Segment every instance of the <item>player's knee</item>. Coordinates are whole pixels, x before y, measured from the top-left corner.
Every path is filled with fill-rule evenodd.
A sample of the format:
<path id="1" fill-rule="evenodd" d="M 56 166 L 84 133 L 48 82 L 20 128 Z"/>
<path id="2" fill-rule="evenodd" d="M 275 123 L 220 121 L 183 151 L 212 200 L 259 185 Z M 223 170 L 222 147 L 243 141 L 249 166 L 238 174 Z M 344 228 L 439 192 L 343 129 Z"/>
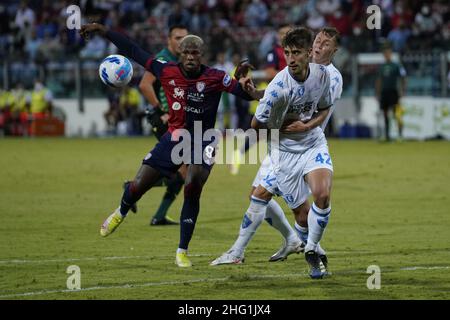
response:
<path id="1" fill-rule="evenodd" d="M 330 190 L 327 188 L 321 188 L 313 193 L 314 201 L 317 206 L 322 209 L 324 209 L 328 207 L 330 202 Z"/>
<path id="2" fill-rule="evenodd" d="M 203 186 L 201 183 L 197 182 L 191 182 L 187 184 L 186 184 L 184 188 L 184 197 L 187 198 L 200 198 Z"/>
<path id="3" fill-rule="evenodd" d="M 272 195 L 269 191 L 264 188 L 260 186 L 259 185 L 256 189 L 255 188 L 250 196 L 250 199 L 252 196 L 262 200 L 269 201 L 271 200 L 272 196 Z"/>
<path id="4" fill-rule="evenodd" d="M 130 194 L 131 195 L 135 197 L 141 197 L 146 191 L 146 190 L 141 180 L 139 179 L 135 179 L 137 180 L 130 181 L 127 186 L 128 191 Z"/>

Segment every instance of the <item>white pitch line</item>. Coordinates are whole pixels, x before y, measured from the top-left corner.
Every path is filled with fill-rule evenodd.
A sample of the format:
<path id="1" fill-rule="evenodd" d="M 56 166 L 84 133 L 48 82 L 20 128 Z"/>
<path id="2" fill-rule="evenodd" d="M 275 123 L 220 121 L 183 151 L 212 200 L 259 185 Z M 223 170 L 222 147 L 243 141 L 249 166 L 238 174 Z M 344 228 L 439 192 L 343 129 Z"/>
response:
<path id="1" fill-rule="evenodd" d="M 20 259 L 4 260 L 0 260 L 0 264 L 31 264 L 35 263 L 37 264 L 42 263 L 65 262 L 89 261 L 106 260 L 114 260 L 137 259 L 144 259 L 167 258 L 172 258 L 174 255 L 162 255 L 158 256 L 119 256 L 97 257 L 71 258 L 59 259 L 50 259 L 34 260 Z M 191 254 L 189 256 L 195 257 L 210 256 L 205 254 Z"/>
<path id="2" fill-rule="evenodd" d="M 440 266 L 428 267 L 419 266 L 415 267 L 408 267 L 400 268 L 401 271 L 407 271 L 424 270 L 433 270 L 446 269 L 450 269 L 450 266 Z"/>
<path id="3" fill-rule="evenodd" d="M 0 264 L 35 264 L 44 263 L 67 262 L 89 261 L 106 260 L 110 260 L 143 259 L 173 258 L 173 255 L 159 255 L 157 256 L 118 256 L 96 257 L 88 257 L 74 258 L 52 259 L 43 259 L 39 260 L 29 259 L 20 259 L 0 260 Z M 213 257 L 221 253 L 202 253 L 198 254 L 189 254 L 189 256 L 194 257 Z M 349 253 L 354 251 L 338 251 L 336 252 L 328 252 L 327 255 L 336 255 Z M 371 253 L 368 251 L 357 251 L 360 253 Z"/>
<path id="4" fill-rule="evenodd" d="M 31 296 L 60 293 L 74 293 L 79 292 L 100 290 L 117 289 L 123 289 L 138 288 L 154 286 L 174 285 L 195 283 L 208 282 L 213 282 L 234 281 L 233 277 L 225 277 L 221 278 L 204 278 L 188 280 L 176 281 L 152 282 L 137 284 L 128 284 L 105 286 L 97 286 L 84 288 L 77 290 L 62 289 L 58 290 L 45 290 L 30 292 L 0 295 L 0 299 Z M 450 269 L 450 266 L 412 266 L 410 267 L 404 267 L 397 269 L 389 269 L 391 268 L 384 269 L 384 272 L 392 272 L 397 270 L 402 271 L 431 270 Z M 298 273 L 294 274 L 289 274 L 281 275 L 277 274 L 273 275 L 264 275 L 248 276 L 248 279 L 252 280 L 276 278 L 303 277 L 308 277 L 308 274 L 304 273 Z M 332 273 L 337 275 L 357 273 L 365 274 L 365 270 L 345 270 Z M 241 279 L 236 279 L 234 279 L 241 282 Z"/>

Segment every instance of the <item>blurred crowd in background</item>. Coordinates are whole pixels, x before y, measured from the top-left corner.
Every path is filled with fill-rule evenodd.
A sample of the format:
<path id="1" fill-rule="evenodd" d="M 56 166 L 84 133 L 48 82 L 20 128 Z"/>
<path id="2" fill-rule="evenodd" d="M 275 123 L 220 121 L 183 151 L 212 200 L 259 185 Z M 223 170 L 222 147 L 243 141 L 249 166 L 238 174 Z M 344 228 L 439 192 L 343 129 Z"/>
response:
<path id="1" fill-rule="evenodd" d="M 275 29 L 282 24 L 304 25 L 314 30 L 318 30 L 325 26 L 335 26 L 341 34 L 343 47 L 352 52 L 371 52 L 378 51 L 382 39 L 389 38 L 395 43 L 394 51 L 403 52 L 410 50 L 450 50 L 450 6 L 447 0 L 420 1 L 406 0 L 242 0 L 192 0 L 170 1 L 132 0 L 78 0 L 60 1 L 38 0 L 21 1 L 3 0 L 0 5 L 0 57 L 26 58 L 38 62 L 55 59 L 64 59 L 79 52 L 83 57 L 101 57 L 107 53 L 110 44 L 98 37 L 86 45 L 80 38 L 75 30 L 66 29 L 67 7 L 74 4 L 81 8 L 83 22 L 101 22 L 113 29 L 125 32 L 146 49 L 152 52 L 158 51 L 165 43 L 168 26 L 175 24 L 182 24 L 187 26 L 191 32 L 205 38 L 209 48 L 208 61 L 213 62 L 217 53 L 224 52 L 229 59 L 234 52 L 251 57 L 253 62 L 257 66 L 263 62 L 266 53 L 270 50 L 275 37 Z M 367 7 L 374 4 L 381 8 L 382 18 L 382 29 L 374 33 L 366 27 Z"/>
<path id="2" fill-rule="evenodd" d="M 112 29 L 126 34 L 151 53 L 156 53 L 167 45 L 168 28 L 173 25 L 185 25 L 191 33 L 199 35 L 206 41 L 205 63 L 230 71 L 241 58 L 248 58 L 257 69 L 264 69 L 266 58 L 276 42 L 278 27 L 288 24 L 307 26 L 315 32 L 326 26 L 334 26 L 341 33 L 341 47 L 335 56 L 334 63 L 344 77 L 344 96 L 350 90 L 354 94 L 364 89 L 373 90 L 373 80 L 363 72 L 373 72 L 374 67 L 358 70 L 358 76 L 369 82 L 360 84 L 357 92 L 352 89 L 352 58 L 355 53 L 380 52 L 381 45 L 387 40 L 391 42 L 393 51 L 399 53 L 401 57 L 413 53 L 425 54 L 440 53 L 450 51 L 450 4 L 448 0 L 415 1 L 411 0 L 194 0 L 168 1 L 136 0 L 71 0 L 65 1 L 31 0 L 26 1 L 2 0 L 0 4 L 0 66 L 3 70 L 0 83 L 0 110 L 17 95 L 22 99 L 22 90 L 36 91 L 35 84 L 39 80 L 57 98 L 77 98 L 75 70 L 77 61 L 83 61 L 80 69 L 84 97 L 108 97 L 112 110 L 115 106 L 126 105 L 126 112 L 113 111 L 105 115 L 105 121 L 117 131 L 117 122 L 130 114 L 138 114 L 141 120 L 143 113 L 129 112 L 131 104 L 133 109 L 146 104 L 135 88 L 124 93 L 112 91 L 101 85 L 97 71 L 99 61 L 109 54 L 118 52 L 113 45 L 97 35 L 88 42 L 82 40 L 76 29 L 67 29 L 68 5 L 78 5 L 81 10 L 81 23 L 100 22 Z M 420 58 L 421 64 L 414 60 L 406 68 L 411 76 L 416 70 L 416 88 L 424 89 L 425 74 L 438 79 L 440 64 Z M 369 14 L 366 9 L 371 5 L 377 5 L 381 10 L 381 30 L 370 30 L 366 25 Z M 433 94 L 441 89 L 442 84 L 429 83 L 429 91 Z M 138 82 L 143 70 L 137 69 L 135 73 L 134 86 Z M 142 128 L 138 125 L 132 134 L 142 134 Z M 35 95 L 44 105 L 45 95 Z M 409 89 L 414 93 L 414 80 Z M 219 119 L 219 123 L 231 121 Z M 26 106 L 21 99 L 22 109 Z"/>

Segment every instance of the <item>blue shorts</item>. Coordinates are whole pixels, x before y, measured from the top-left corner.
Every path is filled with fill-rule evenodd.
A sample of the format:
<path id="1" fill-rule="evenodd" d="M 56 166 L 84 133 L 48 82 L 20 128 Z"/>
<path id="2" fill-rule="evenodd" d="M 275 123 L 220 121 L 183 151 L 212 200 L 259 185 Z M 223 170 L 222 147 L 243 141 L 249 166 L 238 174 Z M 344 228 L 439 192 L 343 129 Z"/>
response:
<path id="1" fill-rule="evenodd" d="M 206 168 L 209 172 L 214 164 L 215 148 L 211 145 L 211 141 L 207 142 L 203 142 L 199 145 L 195 146 L 193 142 L 189 148 L 190 150 L 181 148 L 182 140 L 178 141 L 171 141 L 172 135 L 170 132 L 166 132 L 161 138 L 154 148 L 149 152 L 142 162 L 142 164 L 148 165 L 161 173 L 162 175 L 170 178 L 176 173 L 182 164 L 199 164 Z"/>

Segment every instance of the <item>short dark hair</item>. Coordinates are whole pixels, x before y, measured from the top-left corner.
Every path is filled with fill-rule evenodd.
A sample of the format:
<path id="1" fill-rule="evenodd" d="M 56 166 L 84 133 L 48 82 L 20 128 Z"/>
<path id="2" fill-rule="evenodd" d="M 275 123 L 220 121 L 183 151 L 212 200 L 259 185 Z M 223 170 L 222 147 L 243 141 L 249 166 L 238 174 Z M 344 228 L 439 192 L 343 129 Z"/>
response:
<path id="1" fill-rule="evenodd" d="M 287 27 L 292 28 L 293 26 L 292 24 L 288 23 L 282 23 L 277 26 L 277 30 L 279 30 Z"/>
<path id="2" fill-rule="evenodd" d="M 304 48 L 308 49 L 312 47 L 313 40 L 313 36 L 311 31 L 307 28 L 303 27 L 297 27 L 288 31 L 285 36 L 282 40 L 282 47 L 284 48 L 289 47 Z"/>
<path id="3" fill-rule="evenodd" d="M 334 27 L 324 27 L 318 32 L 320 33 L 322 32 L 329 36 L 329 37 L 334 39 L 335 43 L 337 46 L 340 45 L 340 34 L 338 30 Z"/>
<path id="4" fill-rule="evenodd" d="M 173 30 L 176 29 L 183 29 L 188 31 L 188 30 L 187 26 L 180 24 L 173 24 L 175 25 L 171 25 L 169 29 L 168 36 L 170 37 L 172 33 Z"/>

